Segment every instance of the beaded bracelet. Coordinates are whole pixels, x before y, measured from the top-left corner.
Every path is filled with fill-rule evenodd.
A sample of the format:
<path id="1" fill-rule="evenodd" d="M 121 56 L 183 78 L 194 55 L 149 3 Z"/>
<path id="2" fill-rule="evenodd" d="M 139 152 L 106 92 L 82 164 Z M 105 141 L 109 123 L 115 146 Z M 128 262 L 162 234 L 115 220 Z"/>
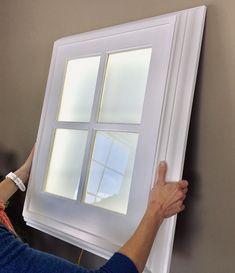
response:
<path id="1" fill-rule="evenodd" d="M 26 189 L 25 185 L 24 184 L 20 178 L 16 175 L 14 173 L 10 172 L 10 173 L 6 175 L 6 178 L 8 178 L 12 180 L 21 191 L 25 191 Z"/>

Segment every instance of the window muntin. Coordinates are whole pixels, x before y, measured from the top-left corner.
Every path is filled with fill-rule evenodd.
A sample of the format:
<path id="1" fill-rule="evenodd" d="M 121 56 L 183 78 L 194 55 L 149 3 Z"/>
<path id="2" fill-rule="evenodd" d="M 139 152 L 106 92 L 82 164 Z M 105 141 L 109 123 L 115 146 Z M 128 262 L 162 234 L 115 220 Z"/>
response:
<path id="1" fill-rule="evenodd" d="M 141 48 L 132 50 L 128 48 L 118 52 L 107 54 L 107 65 L 101 66 L 101 56 L 95 56 L 71 59 L 67 63 L 60 105 L 57 128 L 61 121 L 67 129 L 56 129 L 53 147 L 48 171 L 44 185 L 44 191 L 75 200 L 79 196 L 85 204 L 88 204 L 125 214 L 127 213 L 127 209 L 138 138 L 138 133 L 131 133 L 131 125 L 141 122 L 142 112 L 152 51 L 152 48 Z M 93 102 L 99 91 L 101 98 L 98 102 L 98 111 L 96 119 L 96 106 Z M 104 81 L 100 86 L 100 91 L 97 87 L 98 74 L 104 75 Z M 106 129 L 93 131 L 95 127 L 100 126 L 106 122 Z M 87 181 L 82 177 L 83 167 L 87 168 Z M 94 148 L 90 157 L 84 156 L 90 147 Z M 84 184 L 82 197 L 78 192 L 80 183 Z M 67 128 L 66 124 L 74 123 L 77 130 Z M 115 131 L 111 131 L 114 123 L 121 126 Z M 127 123 L 126 132 L 122 132 L 122 125 Z M 81 122 L 86 122 L 87 125 L 83 125 L 81 131 Z M 58 165 L 56 158 L 61 158 Z M 77 152 L 79 158 L 75 160 Z M 95 116 L 94 122 L 90 119 Z M 60 157 L 65 151 L 65 156 Z"/>

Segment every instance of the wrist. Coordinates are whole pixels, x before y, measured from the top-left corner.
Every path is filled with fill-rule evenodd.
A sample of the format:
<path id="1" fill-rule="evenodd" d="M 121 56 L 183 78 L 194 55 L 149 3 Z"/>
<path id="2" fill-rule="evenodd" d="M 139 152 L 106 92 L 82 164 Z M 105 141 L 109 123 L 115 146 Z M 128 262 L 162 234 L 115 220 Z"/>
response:
<path id="1" fill-rule="evenodd" d="M 7 174 L 5 178 L 8 179 L 10 179 L 13 183 L 14 181 L 15 186 L 21 190 L 21 191 L 25 191 L 26 189 L 25 185 L 24 184 L 22 181 L 15 173 L 11 172 Z"/>
<path id="2" fill-rule="evenodd" d="M 14 173 L 21 179 L 24 184 L 27 184 L 29 177 L 29 172 L 25 169 L 22 167 L 18 169 L 14 172 Z"/>
<path id="3" fill-rule="evenodd" d="M 161 224 L 163 221 L 165 217 L 164 216 L 164 211 L 162 205 L 158 203 L 152 202 L 150 203 L 149 203 L 145 213 L 146 217 L 147 217 L 156 221 Z"/>

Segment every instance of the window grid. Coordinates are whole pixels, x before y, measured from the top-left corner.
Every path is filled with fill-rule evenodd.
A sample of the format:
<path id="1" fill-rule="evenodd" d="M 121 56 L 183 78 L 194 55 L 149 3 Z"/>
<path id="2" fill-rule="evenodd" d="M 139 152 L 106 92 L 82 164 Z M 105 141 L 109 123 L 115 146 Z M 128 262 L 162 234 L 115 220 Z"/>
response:
<path id="1" fill-rule="evenodd" d="M 113 122 L 115 123 L 105 122 L 99 121 L 99 118 L 101 107 L 103 93 L 109 58 L 110 55 L 115 54 L 141 50 L 146 49 L 152 49 L 148 47 L 141 47 L 139 48 L 134 48 L 132 49 L 128 48 L 120 50 L 117 52 L 105 52 L 95 57 L 99 57 L 99 65 L 97 77 L 95 90 L 91 109 L 90 120 L 87 122 L 71 120 L 59 120 L 59 116 L 57 113 L 57 119 L 55 122 L 55 128 L 57 129 L 62 128 L 82 130 L 88 130 L 87 144 L 85 150 L 84 162 L 83 163 L 81 177 L 80 181 L 78 182 L 77 193 L 75 192 L 76 200 L 81 200 L 83 203 L 85 199 L 84 195 L 84 191 L 87 187 L 88 180 L 89 174 L 89 170 L 92 164 L 86 164 L 91 161 L 92 153 L 92 149 L 94 146 L 95 132 L 98 130 L 103 130 L 120 132 L 133 133 L 139 133 L 141 128 L 140 127 L 141 123 L 137 124 L 133 123 L 121 123 Z M 110 170 L 118 175 L 123 177 L 124 175 L 106 165 L 103 170 L 103 172 L 96 195 L 96 199 L 98 198 L 99 190 L 102 185 L 102 181 L 104 174 L 106 170 Z M 61 107 L 61 101 L 58 106 Z M 61 109 L 58 109 L 58 114 Z M 61 100 L 63 95 L 61 93 Z M 110 150 L 113 149 L 111 145 Z M 92 59 L 95 56 L 91 56 Z M 63 87 L 61 91 L 63 92 Z M 108 157 L 107 160 L 108 163 Z"/>

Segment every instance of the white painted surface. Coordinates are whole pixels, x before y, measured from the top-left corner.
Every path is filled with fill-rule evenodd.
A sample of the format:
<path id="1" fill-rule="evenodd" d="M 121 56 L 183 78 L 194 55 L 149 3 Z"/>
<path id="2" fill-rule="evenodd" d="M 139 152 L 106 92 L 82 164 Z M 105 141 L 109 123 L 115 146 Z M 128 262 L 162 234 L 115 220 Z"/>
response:
<path id="1" fill-rule="evenodd" d="M 169 164 L 168 179 L 177 180 L 181 178 L 189 123 L 197 70 L 206 10 L 205 6 L 191 9 L 92 32 L 77 35 L 59 40 L 55 43 L 36 147 L 34 162 L 23 213 L 27 224 L 103 257 L 108 258 L 125 242 L 135 229 L 144 212 L 157 163 L 164 158 Z M 94 136 L 96 130 L 106 130 L 138 133 L 139 137 L 134 167 L 127 214 L 124 215 L 80 202 L 87 173 L 86 164 L 83 164 L 77 201 L 45 193 L 42 187 L 48 165 L 52 146 L 53 131 L 58 128 L 88 130 L 88 143 L 92 144 Z M 120 51 L 137 49 L 152 47 L 152 53 L 141 122 L 141 125 L 118 123 L 119 124 L 97 123 L 97 117 L 102 89 L 105 68 L 107 61 L 107 54 Z M 101 56 L 100 66 L 90 123 L 57 122 L 58 113 L 67 60 L 91 56 Z M 176 217 L 172 217 L 164 222 L 156 239 L 145 272 L 160 273 L 169 273 Z M 90 148 L 88 144 L 85 153 L 85 159 L 89 160 Z"/>

